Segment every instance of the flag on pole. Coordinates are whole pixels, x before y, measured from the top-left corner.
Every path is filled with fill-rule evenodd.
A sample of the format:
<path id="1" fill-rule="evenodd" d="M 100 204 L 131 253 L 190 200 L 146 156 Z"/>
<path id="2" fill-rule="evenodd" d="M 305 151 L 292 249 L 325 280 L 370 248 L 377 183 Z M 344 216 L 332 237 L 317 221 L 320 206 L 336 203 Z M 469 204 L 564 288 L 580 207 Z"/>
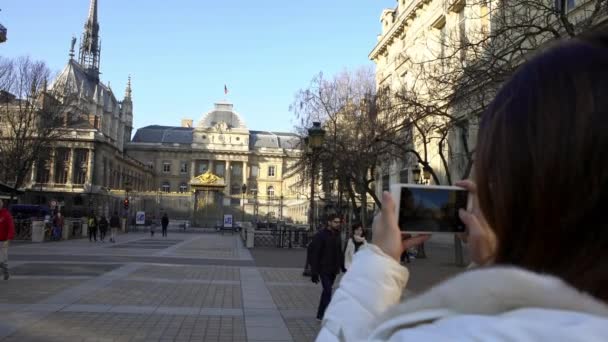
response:
<path id="1" fill-rule="evenodd" d="M 224 90 L 225 96 L 228 92 L 228 90 L 226 84 L 224 86 Z"/>

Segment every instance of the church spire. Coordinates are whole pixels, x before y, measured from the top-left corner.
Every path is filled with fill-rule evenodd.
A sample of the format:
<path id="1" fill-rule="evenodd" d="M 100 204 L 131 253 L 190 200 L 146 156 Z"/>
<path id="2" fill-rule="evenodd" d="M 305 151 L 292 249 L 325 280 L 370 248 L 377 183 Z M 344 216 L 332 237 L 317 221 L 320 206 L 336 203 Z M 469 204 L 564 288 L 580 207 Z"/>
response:
<path id="1" fill-rule="evenodd" d="M 132 95 L 131 80 L 131 75 L 129 75 L 128 78 L 127 86 L 125 91 L 125 95 L 124 99 L 127 100 L 131 100 Z"/>
<path id="2" fill-rule="evenodd" d="M 91 0 L 90 5 L 88 18 L 84 26 L 84 30 L 81 41 L 79 55 L 79 62 L 87 71 L 91 76 L 98 80 L 99 76 L 100 49 L 99 30 L 99 26 L 97 18 L 97 0 Z"/>

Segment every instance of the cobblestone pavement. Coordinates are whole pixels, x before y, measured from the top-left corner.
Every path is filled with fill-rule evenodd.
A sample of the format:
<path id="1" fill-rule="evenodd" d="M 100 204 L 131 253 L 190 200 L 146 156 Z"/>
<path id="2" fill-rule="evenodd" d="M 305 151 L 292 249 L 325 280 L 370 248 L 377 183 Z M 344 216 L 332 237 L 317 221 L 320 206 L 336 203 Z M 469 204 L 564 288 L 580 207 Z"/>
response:
<path id="1" fill-rule="evenodd" d="M 120 235 L 117 244 L 90 242 L 84 239 L 40 244 L 23 243 L 13 245 L 9 251 L 12 274 L 10 281 L 0 281 L 0 341 L 313 341 L 320 327 L 314 316 L 322 288 L 301 275 L 305 256 L 303 249 L 263 249 L 250 251 L 244 247 L 238 235 L 170 231 L 169 238 L 153 237 L 144 232 Z M 410 265 L 412 288 L 419 291 L 461 270 L 451 265 L 449 245 L 430 245 L 427 249 L 428 259 L 416 260 Z"/>

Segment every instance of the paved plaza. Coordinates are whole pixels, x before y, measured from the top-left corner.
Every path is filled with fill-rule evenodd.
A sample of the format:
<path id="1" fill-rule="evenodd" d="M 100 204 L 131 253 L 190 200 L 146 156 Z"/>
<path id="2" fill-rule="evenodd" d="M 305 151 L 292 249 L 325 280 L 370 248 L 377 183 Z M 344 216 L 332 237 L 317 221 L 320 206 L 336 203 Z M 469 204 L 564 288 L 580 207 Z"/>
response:
<path id="1" fill-rule="evenodd" d="M 168 238 L 141 233 L 121 234 L 117 243 L 92 243 L 85 239 L 37 244 L 16 242 L 10 249 L 11 280 L 0 282 L 0 341 L 312 341 L 320 327 L 314 316 L 322 288 L 301 275 L 305 254 L 304 249 L 245 249 L 238 235 L 210 233 L 170 232 Z M 450 245 L 436 242 L 427 248 L 428 259 L 414 261 L 410 267 L 412 278 L 408 294 L 421 291 L 442 279 L 462 270 L 452 264 Z"/>

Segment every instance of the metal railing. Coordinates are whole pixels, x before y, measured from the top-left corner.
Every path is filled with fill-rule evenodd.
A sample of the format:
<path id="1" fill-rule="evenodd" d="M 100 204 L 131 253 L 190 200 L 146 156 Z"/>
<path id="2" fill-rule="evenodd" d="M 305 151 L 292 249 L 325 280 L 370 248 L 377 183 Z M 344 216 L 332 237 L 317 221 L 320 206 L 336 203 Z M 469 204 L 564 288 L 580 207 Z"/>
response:
<path id="1" fill-rule="evenodd" d="M 255 230 L 254 241 L 254 247 L 287 248 L 305 248 L 308 244 L 313 234 L 307 230 L 302 230 L 284 226 L 281 226 L 277 228 L 265 230 Z"/>
<path id="2" fill-rule="evenodd" d="M 32 220 L 30 219 L 14 219 L 15 235 L 15 240 L 27 240 L 31 241 L 32 237 Z"/>

